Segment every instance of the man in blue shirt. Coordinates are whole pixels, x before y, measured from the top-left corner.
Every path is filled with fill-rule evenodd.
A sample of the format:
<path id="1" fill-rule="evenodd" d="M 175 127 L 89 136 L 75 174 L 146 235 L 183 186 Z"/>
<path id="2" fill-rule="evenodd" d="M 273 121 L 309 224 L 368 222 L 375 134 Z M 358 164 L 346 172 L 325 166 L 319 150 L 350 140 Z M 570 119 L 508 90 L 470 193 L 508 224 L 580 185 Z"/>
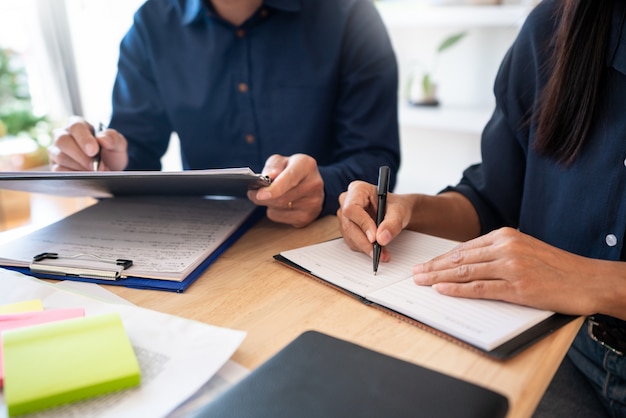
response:
<path id="1" fill-rule="evenodd" d="M 397 67 L 394 54 L 383 24 L 372 3 L 366 0 L 181 0 L 149 0 L 136 13 L 133 25 L 121 43 L 118 73 L 113 93 L 113 112 L 109 128 L 94 138 L 92 128 L 82 121 L 72 122 L 64 132 L 58 134 L 49 152 L 52 169 L 58 170 L 89 170 L 91 158 L 101 146 L 102 170 L 160 170 L 160 157 L 166 152 L 171 133 L 176 132 L 180 138 L 183 167 L 189 169 L 248 167 L 268 175 L 274 180 L 271 186 L 248 194 L 254 203 L 268 207 L 269 219 L 302 227 L 322 215 L 334 213 L 338 207 L 338 196 L 354 178 L 375 181 L 379 166 L 388 165 L 396 172 L 400 162 L 397 117 Z"/>

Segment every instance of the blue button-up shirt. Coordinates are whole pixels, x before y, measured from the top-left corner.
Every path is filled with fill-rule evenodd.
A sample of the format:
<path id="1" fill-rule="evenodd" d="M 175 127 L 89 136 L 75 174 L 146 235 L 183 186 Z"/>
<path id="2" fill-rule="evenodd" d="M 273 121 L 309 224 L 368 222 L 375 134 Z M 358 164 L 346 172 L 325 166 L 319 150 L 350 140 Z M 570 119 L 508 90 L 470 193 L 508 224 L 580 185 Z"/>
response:
<path id="1" fill-rule="evenodd" d="M 478 211 L 483 233 L 502 226 L 511 226 L 562 249 L 588 257 L 611 260 L 625 260 L 626 202 L 626 34 L 624 3 L 617 0 L 612 30 L 608 44 L 607 78 L 600 93 L 600 108 L 581 154 L 570 166 L 560 165 L 551 158 L 538 154 L 533 148 L 535 125 L 526 123 L 546 79 L 542 72 L 551 51 L 550 42 L 554 37 L 554 0 L 544 0 L 528 18 L 512 48 L 508 51 L 495 82 L 496 109 L 482 135 L 482 163 L 467 169 L 460 184 L 455 189 L 469 198 Z"/>
<path id="2" fill-rule="evenodd" d="M 183 167 L 189 169 L 249 167 L 258 172 L 271 154 L 305 153 L 316 158 L 323 178 L 326 197 L 322 214 L 334 213 L 338 207 L 338 196 L 353 179 L 375 182 L 379 166 L 388 165 L 396 172 L 400 162 L 397 116 L 397 65 L 390 42 L 380 17 L 369 0 L 264 0 L 262 8 L 238 28 L 224 21 L 200 0 L 148 0 L 136 13 L 134 23 L 121 44 L 118 72 L 113 94 L 113 112 L 110 126 L 125 135 L 129 144 L 129 170 L 160 169 L 160 159 L 166 150 L 171 132 L 176 132 L 180 138 Z"/>

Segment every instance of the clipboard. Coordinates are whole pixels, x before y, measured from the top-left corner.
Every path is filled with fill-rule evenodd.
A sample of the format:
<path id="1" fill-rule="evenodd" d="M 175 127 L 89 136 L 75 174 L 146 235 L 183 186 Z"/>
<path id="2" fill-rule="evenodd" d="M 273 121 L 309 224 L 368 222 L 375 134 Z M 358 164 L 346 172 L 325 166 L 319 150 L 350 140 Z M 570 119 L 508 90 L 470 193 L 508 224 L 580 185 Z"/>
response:
<path id="1" fill-rule="evenodd" d="M 5 262 L 0 267 L 43 279 L 69 280 L 109 285 L 116 285 L 140 289 L 161 290 L 182 293 L 227 249 L 260 219 L 265 215 L 265 207 L 255 207 L 250 214 L 226 237 L 188 274 L 181 280 L 170 280 L 159 278 L 149 278 L 133 276 L 132 271 L 128 270 L 136 260 L 131 257 L 117 257 L 104 259 L 88 252 L 75 254 L 48 252 L 34 254 L 27 265 L 11 265 Z"/>
<path id="2" fill-rule="evenodd" d="M 245 197 L 248 190 L 269 186 L 272 182 L 269 177 L 255 173 L 249 167 L 202 170 L 191 170 L 171 172 L 153 171 L 69 172 L 34 171 L 0 172 L 0 189 L 5 189 L 70 197 L 87 197 L 104 198 L 126 196 L 220 196 Z"/>

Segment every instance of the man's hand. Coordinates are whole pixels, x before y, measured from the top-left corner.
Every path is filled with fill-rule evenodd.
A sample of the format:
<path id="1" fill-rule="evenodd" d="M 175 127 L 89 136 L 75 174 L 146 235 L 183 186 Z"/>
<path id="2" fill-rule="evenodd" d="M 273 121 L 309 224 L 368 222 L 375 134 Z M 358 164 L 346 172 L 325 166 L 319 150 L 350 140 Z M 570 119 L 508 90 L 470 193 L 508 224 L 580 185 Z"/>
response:
<path id="1" fill-rule="evenodd" d="M 289 224 L 295 227 L 303 227 L 314 221 L 321 213 L 324 200 L 324 184 L 318 169 L 316 160 L 308 155 L 300 154 L 295 154 L 289 157 L 278 155 L 273 155 L 269 157 L 262 172 L 273 180 L 270 186 L 248 192 L 249 199 L 257 205 L 267 206 L 267 217 L 276 222 Z"/>
<path id="2" fill-rule="evenodd" d="M 95 134 L 93 127 L 81 118 L 72 116 L 66 128 L 55 131 L 53 144 L 48 149 L 48 153 L 51 171 L 93 171 L 92 163 L 95 156 L 100 152 L 100 170 L 121 171 L 128 165 L 127 142 L 123 135 L 111 128 Z"/>

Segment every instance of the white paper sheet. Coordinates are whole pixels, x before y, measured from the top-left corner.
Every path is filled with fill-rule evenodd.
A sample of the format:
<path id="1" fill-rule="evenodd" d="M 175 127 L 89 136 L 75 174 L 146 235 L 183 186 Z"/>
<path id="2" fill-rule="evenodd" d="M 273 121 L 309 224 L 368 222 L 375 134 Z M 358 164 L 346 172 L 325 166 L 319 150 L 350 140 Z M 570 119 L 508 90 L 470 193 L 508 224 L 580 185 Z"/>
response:
<path id="1" fill-rule="evenodd" d="M 233 360 L 228 360 L 225 365 L 220 368 L 216 374 L 203 385 L 200 389 L 168 415 L 167 418 L 182 418 L 190 415 L 249 374 L 249 370 Z M 99 285 L 91 283 L 72 281 L 62 281 L 54 284 L 58 288 L 76 291 L 88 296 L 100 299 L 110 303 L 116 303 L 134 306 L 132 303 Z"/>

